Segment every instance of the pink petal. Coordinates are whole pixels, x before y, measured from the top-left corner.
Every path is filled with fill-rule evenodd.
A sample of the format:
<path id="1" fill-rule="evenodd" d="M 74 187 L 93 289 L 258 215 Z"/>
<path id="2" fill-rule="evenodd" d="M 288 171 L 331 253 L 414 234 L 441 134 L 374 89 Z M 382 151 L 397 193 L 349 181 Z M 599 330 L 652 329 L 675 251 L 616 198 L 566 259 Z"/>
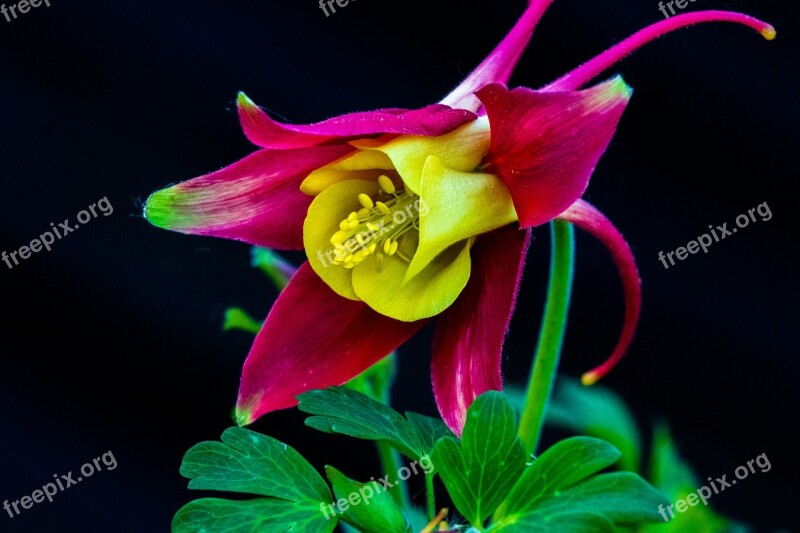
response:
<path id="1" fill-rule="evenodd" d="M 750 27 L 760 33 L 768 40 L 774 39 L 776 35 L 774 27 L 762 21 L 749 16 L 738 13 L 725 11 L 700 11 L 691 13 L 685 13 L 665 19 L 643 29 L 545 87 L 543 91 L 553 91 L 574 90 L 584 85 L 607 69 L 639 48 L 663 35 L 682 28 L 699 23 L 712 22 L 728 22 L 740 24 Z"/>
<path id="2" fill-rule="evenodd" d="M 427 136 L 437 136 L 445 134 L 476 118 L 473 113 L 439 104 L 429 106 L 418 110 L 388 109 L 348 114 L 310 125 L 289 125 L 276 122 L 241 92 L 238 101 L 239 116 L 245 134 L 252 143 L 265 148 L 299 148 L 384 134 L 403 134 Z"/>
<path id="3" fill-rule="evenodd" d="M 254 343 L 243 369 L 237 405 L 237 419 L 241 425 L 249 424 L 266 413 L 296 405 L 296 396 L 308 390 L 343 384 L 359 374 L 394 350 L 421 328 L 425 321 L 409 323 L 397 321 L 374 312 L 362 302 L 352 301 L 336 295 L 305 262 L 275 303 Z"/>
<path id="4" fill-rule="evenodd" d="M 334 135 L 320 135 L 308 132 L 298 131 L 289 126 L 276 122 L 263 110 L 259 107 L 241 91 L 238 96 L 237 104 L 240 123 L 247 138 L 254 144 L 260 147 L 278 149 L 299 148 L 321 144 L 338 138 Z"/>
<path id="5" fill-rule="evenodd" d="M 310 172 L 353 151 L 351 145 L 342 145 L 286 150 L 260 150 L 219 171 L 189 180 L 156 192 L 147 201 L 144 211 L 146 219 L 156 226 L 184 233 L 234 239 L 270 248 L 289 249 L 303 249 L 302 228 L 308 207 L 313 199 L 299 191 L 300 183 Z"/>
<path id="6" fill-rule="evenodd" d="M 548 93 L 520 87 L 511 91 L 499 84 L 488 85 L 477 93 L 486 108 L 492 131 L 491 146 L 485 160 L 487 171 L 498 175 L 509 189 L 522 227 L 532 227 L 553 219 L 581 197 L 598 162 L 613 137 L 618 123 L 631 95 L 631 90 L 619 77 L 583 91 Z"/>
<path id="7" fill-rule="evenodd" d="M 435 396 L 440 413 L 449 427 L 460 436 L 464 425 L 467 409 L 475 398 L 487 390 L 502 390 L 501 367 L 502 346 L 515 303 L 531 231 L 521 231 L 513 224 L 481 236 L 472 252 L 473 268 L 469 282 L 455 303 L 441 315 L 435 332 L 432 363 L 432 377 Z"/>
<path id="8" fill-rule="evenodd" d="M 491 83 L 507 83 L 515 67 L 532 36 L 534 30 L 538 23 L 553 0 L 530 0 L 528 8 L 512 29 L 501 42 L 467 78 L 441 102 L 455 108 L 467 109 L 477 112 L 481 106 L 480 102 L 473 94 L 482 87 Z"/>
<path id="9" fill-rule="evenodd" d="M 618 268 L 625 294 L 625 304 L 626 308 L 623 327 L 617 345 L 608 360 L 591 371 L 584 374 L 582 380 L 587 385 L 591 385 L 604 376 L 620 361 L 632 341 L 638 322 L 641 306 L 641 282 L 634 257 L 629 246 L 621 234 L 605 216 L 593 206 L 583 200 L 579 200 L 562 214 L 558 218 L 572 223 L 590 233 L 602 243 L 609 251 Z"/>

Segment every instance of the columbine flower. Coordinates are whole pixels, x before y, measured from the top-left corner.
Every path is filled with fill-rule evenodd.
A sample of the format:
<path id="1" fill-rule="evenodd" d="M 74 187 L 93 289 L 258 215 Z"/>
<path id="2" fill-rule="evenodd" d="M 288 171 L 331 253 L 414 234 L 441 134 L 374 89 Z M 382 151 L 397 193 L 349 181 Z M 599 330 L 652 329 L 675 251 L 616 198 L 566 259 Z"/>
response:
<path id="1" fill-rule="evenodd" d="M 346 115 L 313 125 L 297 126 L 277 123 L 242 94 L 239 98 L 239 114 L 246 136 L 261 149 L 227 168 L 154 193 L 147 202 L 144 215 L 154 225 L 186 233 L 224 237 L 273 248 L 304 249 L 308 258 L 275 303 L 245 362 L 237 408 L 238 421 L 246 425 L 269 411 L 294 406 L 299 392 L 347 382 L 403 343 L 432 317 L 438 317 L 432 360 L 432 378 L 438 406 L 445 421 L 459 433 L 468 406 L 481 392 L 502 387 L 500 365 L 502 344 L 515 301 L 531 228 L 557 218 L 568 221 L 592 233 L 607 247 L 619 269 L 626 296 L 624 326 L 617 346 L 608 361 L 583 377 L 592 384 L 618 363 L 633 337 L 640 310 L 640 284 L 633 256 L 622 236 L 598 210 L 581 199 L 595 166 L 608 146 L 632 91 L 619 77 L 583 90 L 579 89 L 636 48 L 672 30 L 699 22 L 726 21 L 748 25 L 772 40 L 774 28 L 745 15 L 714 10 L 680 15 L 646 28 L 540 90 L 504 87 L 537 23 L 552 0 L 533 0 L 517 25 L 477 69 L 440 104 L 413 111 L 392 109 Z"/>

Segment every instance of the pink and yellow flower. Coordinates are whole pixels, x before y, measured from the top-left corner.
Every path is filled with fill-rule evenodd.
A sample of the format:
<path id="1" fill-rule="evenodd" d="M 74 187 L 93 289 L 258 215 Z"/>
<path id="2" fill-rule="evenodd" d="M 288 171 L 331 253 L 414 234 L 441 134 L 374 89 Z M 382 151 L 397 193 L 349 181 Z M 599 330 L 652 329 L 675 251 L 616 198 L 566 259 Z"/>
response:
<path id="1" fill-rule="evenodd" d="M 640 279 L 630 248 L 608 219 L 581 198 L 598 161 L 610 143 L 632 91 L 619 76 L 584 89 L 580 89 L 634 49 L 670 31 L 700 22 L 729 21 L 752 27 L 770 40 L 776 34 L 770 25 L 738 13 L 710 11 L 680 15 L 648 27 L 540 90 L 504 86 L 539 20 L 552 0 L 534 0 L 509 34 L 472 74 L 439 104 L 416 110 L 390 109 L 346 115 L 304 127 L 275 122 L 243 94 L 239 98 L 239 115 L 246 136 L 261 149 L 228 167 L 154 193 L 145 206 L 145 216 L 153 225 L 186 233 L 235 239 L 271 248 L 305 250 L 308 257 L 274 305 L 245 362 L 237 407 L 239 423 L 246 425 L 267 412 L 296 405 L 296 395 L 310 389 L 342 384 L 368 368 L 419 330 L 429 319 L 437 318 L 432 361 L 433 386 L 441 414 L 450 427 L 460 432 L 468 405 L 483 391 L 501 388 L 501 347 L 515 303 L 531 228 L 555 219 L 567 220 L 596 236 L 609 250 L 620 271 L 626 298 L 624 325 L 617 346 L 607 362 L 583 376 L 587 384 L 601 378 L 619 361 L 633 338 L 641 303 Z"/>

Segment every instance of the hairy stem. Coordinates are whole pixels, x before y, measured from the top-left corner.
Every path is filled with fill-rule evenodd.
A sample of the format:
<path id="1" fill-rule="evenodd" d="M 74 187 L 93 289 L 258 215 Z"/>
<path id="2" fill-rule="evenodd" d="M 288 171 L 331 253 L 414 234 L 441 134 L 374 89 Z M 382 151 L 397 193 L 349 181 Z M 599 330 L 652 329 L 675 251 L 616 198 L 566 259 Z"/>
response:
<path id="1" fill-rule="evenodd" d="M 539 442 L 547 408 L 555 380 L 564 338 L 571 295 L 574 267 L 574 229 L 570 223 L 555 219 L 551 224 L 552 255 L 548 291 L 538 342 L 527 389 L 525 406 L 521 419 L 519 434 L 529 454 L 534 454 Z"/>
<path id="2" fill-rule="evenodd" d="M 431 474 L 426 474 L 426 490 L 427 508 L 428 520 L 434 520 L 436 513 L 436 509 L 434 487 L 434 473 L 429 473 Z"/>

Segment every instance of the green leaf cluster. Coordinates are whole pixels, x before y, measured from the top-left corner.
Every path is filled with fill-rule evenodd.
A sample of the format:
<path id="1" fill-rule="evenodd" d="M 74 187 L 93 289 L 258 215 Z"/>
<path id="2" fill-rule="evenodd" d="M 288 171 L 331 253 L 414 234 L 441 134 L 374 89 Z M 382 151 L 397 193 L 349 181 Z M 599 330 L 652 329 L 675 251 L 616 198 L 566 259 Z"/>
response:
<path id="1" fill-rule="evenodd" d="M 479 398 L 470 406 L 461 442 L 446 437 L 437 443 L 432 456 L 438 472 L 457 509 L 477 531 L 512 533 L 517 532 L 613 532 L 615 527 L 644 522 L 656 522 L 661 519 L 657 509 L 667 499 L 638 475 L 630 472 L 600 473 L 616 462 L 622 454 L 615 447 L 601 440 L 588 437 L 575 437 L 559 442 L 537 458 L 529 461 L 517 433 L 516 417 L 512 406 L 502 394 L 490 391 Z"/>
<path id="2" fill-rule="evenodd" d="M 385 443 L 416 461 L 429 456 L 427 476 L 439 475 L 457 511 L 475 532 L 613 532 L 615 527 L 659 521 L 658 505 L 666 502 L 663 496 L 636 474 L 628 472 L 602 472 L 621 458 L 619 450 L 603 440 L 578 436 L 558 443 L 535 459 L 526 455 L 518 435 L 517 418 L 511 405 L 502 393 L 490 392 L 479 397 L 468 410 L 463 436 L 458 440 L 440 420 L 412 413 L 402 414 L 352 388 L 338 387 L 307 392 L 299 397 L 301 410 L 310 414 L 306 424 L 321 431 Z M 178 512 L 173 521 L 173 532 L 298 532 L 329 533 L 341 522 L 347 531 L 371 533 L 410 533 L 421 529 L 417 510 L 400 506 L 378 482 L 357 482 L 329 465 L 324 471 L 331 487 L 309 463 L 291 447 L 272 438 L 240 427 L 224 431 L 221 442 L 199 443 L 187 452 L 181 470 L 192 489 L 216 490 L 251 496 L 247 499 L 204 498 L 189 503 Z"/>

